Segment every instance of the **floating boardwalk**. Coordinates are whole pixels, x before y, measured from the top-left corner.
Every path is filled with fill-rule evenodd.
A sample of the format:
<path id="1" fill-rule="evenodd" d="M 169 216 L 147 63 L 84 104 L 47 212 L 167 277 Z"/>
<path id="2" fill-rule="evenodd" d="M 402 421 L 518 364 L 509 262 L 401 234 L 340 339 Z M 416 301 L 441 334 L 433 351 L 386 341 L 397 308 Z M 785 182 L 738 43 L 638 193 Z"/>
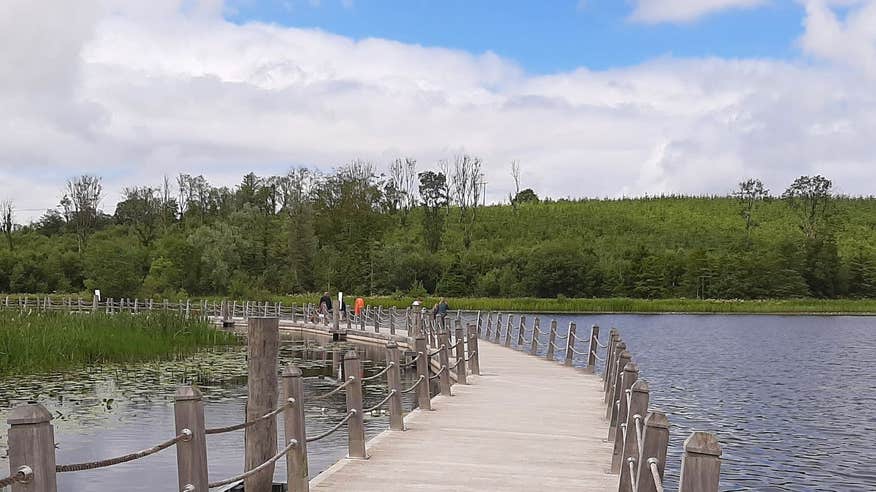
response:
<path id="1" fill-rule="evenodd" d="M 617 491 L 618 476 L 610 474 L 612 445 L 604 440 L 608 429 L 603 417 L 602 380 L 596 376 L 499 346 L 480 343 L 481 376 L 470 376 L 468 385 L 453 385 L 451 397 L 437 396 L 432 401 L 433 412 L 417 410 L 405 417 L 406 432 L 387 431 L 368 442 L 369 460 L 343 460 L 311 480 L 312 491 L 378 491 L 444 490 L 467 491 L 502 490 Z"/>
<path id="2" fill-rule="evenodd" d="M 319 318 L 311 305 L 301 307 L 250 303 L 210 303 L 94 300 L 90 305 L 70 299 L 55 306 L 47 299 L 34 303 L 37 310 L 59 309 L 80 314 L 164 309 L 208 319 L 230 329 L 245 322 L 248 341 L 248 406 L 243 423 L 220 428 L 206 428 L 203 397 L 195 387 L 179 387 L 174 398 L 174 423 L 168 423 L 169 439 L 143 451 L 93 462 L 57 466 L 50 412 L 37 403 L 17 406 L 8 417 L 10 475 L 0 480 L 0 488 L 11 484 L 13 492 L 56 492 L 56 474 L 102 468 L 140 459 L 174 446 L 177 454 L 177 482 L 179 491 L 238 490 L 244 484 L 248 492 L 268 492 L 277 461 L 285 458 L 288 491 L 553 490 L 641 492 L 662 492 L 669 437 L 668 416 L 649 408 L 650 389 L 615 328 L 610 331 L 607 343 L 600 343 L 598 325 L 581 338 L 574 322 L 561 334 L 555 321 L 543 330 L 537 316 L 528 328 L 525 315 L 493 314 L 470 313 L 438 323 L 423 311 L 369 310 L 358 316 Z M 343 355 L 343 381 L 326 394 L 308 397 L 310 402 L 344 392 L 348 412 L 328 430 L 313 437 L 306 434 L 302 372 L 289 365 L 278 379 L 279 333 L 284 330 L 296 330 L 385 347 L 387 367 L 365 378 L 356 350 Z M 684 443 L 679 483 L 679 492 L 718 492 L 721 448 L 713 434 L 695 431 Z M 245 430 L 246 468 L 240 475 L 221 479 L 207 476 L 207 437 L 239 430 Z M 347 457 L 313 478 L 308 471 L 307 444 L 345 430 L 348 443 Z M 389 415 L 389 429 L 366 443 L 362 417 L 384 407 Z M 385 379 L 388 394 L 375 406 L 363 408 L 363 383 Z M 30 312 L 27 299 L 11 303 L 7 296 L 1 307 Z M 403 390 L 400 371 L 414 371 L 415 383 Z M 401 395 L 413 392 L 417 408 L 404 410 Z M 604 362 L 601 377 L 596 374 L 596 360 Z M 283 440 L 278 440 L 278 419 L 283 427 Z"/>

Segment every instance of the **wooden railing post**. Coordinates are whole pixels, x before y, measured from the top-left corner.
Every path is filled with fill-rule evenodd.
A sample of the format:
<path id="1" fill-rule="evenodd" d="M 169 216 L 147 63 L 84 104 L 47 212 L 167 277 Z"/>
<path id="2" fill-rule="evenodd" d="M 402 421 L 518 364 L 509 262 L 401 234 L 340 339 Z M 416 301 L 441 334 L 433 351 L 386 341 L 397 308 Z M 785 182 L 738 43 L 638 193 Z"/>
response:
<path id="1" fill-rule="evenodd" d="M 479 338 L 481 334 L 482 322 L 481 315 L 481 311 L 477 311 L 476 324 L 475 322 L 476 330 L 476 334 Z M 488 315 L 489 317 L 489 312 Z"/>
<path id="2" fill-rule="evenodd" d="M 367 310 L 366 308 L 362 308 L 358 316 L 359 328 L 360 331 L 365 331 L 366 327 L 365 327 Z"/>
<path id="3" fill-rule="evenodd" d="M 650 461 L 654 461 L 658 468 L 661 481 L 664 474 L 669 438 L 669 423 L 665 414 L 661 412 L 649 412 L 644 421 L 644 432 L 642 449 L 640 453 L 640 462 L 637 467 L 637 492 L 657 492 L 650 469 Z"/>
<path id="4" fill-rule="evenodd" d="M 684 446 L 679 483 L 679 492 L 717 492 L 719 488 L 720 465 L 722 449 L 715 435 L 710 433 L 697 431 L 691 434 L 684 442 Z"/>
<path id="5" fill-rule="evenodd" d="M 449 357 L 448 353 L 449 339 L 448 333 L 446 329 L 442 329 L 439 333 L 439 357 L 440 365 L 439 369 L 441 372 L 439 376 L 439 385 L 441 394 L 447 396 L 451 396 L 451 383 L 449 373 L 450 369 L 449 364 Z"/>
<path id="6" fill-rule="evenodd" d="M 309 478 L 304 407 L 304 396 L 302 372 L 297 366 L 290 364 L 282 371 L 282 380 L 284 403 L 291 404 L 285 411 L 283 415 L 284 423 L 284 434 L 287 444 L 294 439 L 297 443 L 286 456 L 288 492 L 309 492 Z"/>
<path id="7" fill-rule="evenodd" d="M 390 425 L 390 430 L 405 431 L 401 394 L 401 384 L 400 355 L 398 345 L 393 340 L 386 343 L 386 363 L 393 366 L 387 371 L 387 376 L 388 390 L 396 392 L 390 398 L 389 403 Z"/>
<path id="8" fill-rule="evenodd" d="M 613 362 L 615 351 L 615 347 L 619 340 L 619 336 L 616 328 L 611 328 L 609 335 L 609 342 L 608 342 L 605 360 L 605 365 L 602 376 L 604 388 L 603 391 L 607 391 L 609 383 L 609 378 L 610 368 Z"/>
<path id="9" fill-rule="evenodd" d="M 564 363 L 565 366 L 573 366 L 573 359 L 574 355 L 573 348 L 576 342 L 576 325 L 574 322 L 570 322 L 567 334 L 567 341 L 565 358 Z"/>
<path id="10" fill-rule="evenodd" d="M 479 350 L 479 340 L 476 327 L 469 325 L 468 329 L 469 331 L 467 349 L 468 357 L 470 357 L 470 366 L 472 374 L 476 375 L 480 375 L 479 358 L 480 355 Z"/>
<path id="11" fill-rule="evenodd" d="M 395 325 L 395 317 L 396 309 L 394 306 L 389 309 L 389 330 L 391 335 L 394 335 L 396 330 Z"/>
<path id="12" fill-rule="evenodd" d="M 492 322 L 493 324 L 492 312 L 488 312 L 487 315 L 486 329 L 484 333 L 484 338 L 489 341 L 491 338 Z"/>
<path id="13" fill-rule="evenodd" d="M 190 437 L 177 442 L 176 448 L 179 490 L 184 490 L 190 485 L 198 492 L 208 490 L 208 476 L 204 411 L 201 391 L 191 386 L 182 386 L 177 389 L 174 396 L 174 405 L 175 427 L 177 435 L 190 433 Z"/>
<path id="14" fill-rule="evenodd" d="M 429 353 L 426 344 L 426 339 L 422 335 L 415 338 L 415 348 L 418 358 L 416 364 L 418 378 L 420 377 L 424 378 L 417 389 L 418 403 L 418 407 L 423 410 L 431 410 L 431 400 L 429 374 Z"/>
<path id="15" fill-rule="evenodd" d="M 93 296 L 92 305 L 92 312 L 96 312 L 98 308 L 99 302 L 99 300 L 97 296 L 95 295 Z"/>
<path id="16" fill-rule="evenodd" d="M 592 374 L 595 373 L 596 357 L 596 353 L 599 347 L 598 342 L 599 330 L 600 330 L 598 325 L 592 325 L 588 351 L 587 365 L 584 371 Z"/>
<path id="17" fill-rule="evenodd" d="M 6 419 L 10 427 L 8 433 L 8 453 L 10 473 L 24 480 L 12 484 L 12 492 L 57 492 L 56 474 L 55 445 L 51 413 L 40 404 L 33 403 L 15 407 Z"/>
<path id="18" fill-rule="evenodd" d="M 623 370 L 626 365 L 631 359 L 631 354 L 625 350 L 625 343 L 624 346 L 624 351 L 618 355 L 616 362 L 615 373 L 609 396 L 609 400 L 607 405 L 606 418 L 610 420 L 614 414 L 616 406 L 616 402 L 619 398 L 623 375 Z"/>
<path id="19" fill-rule="evenodd" d="M 502 322 L 501 316 L 503 315 L 501 313 L 497 313 L 496 318 L 494 338 L 494 343 L 498 344 L 500 342 Z"/>
<path id="20" fill-rule="evenodd" d="M 506 347 L 510 347 L 511 340 L 512 334 L 512 321 L 513 315 L 509 313 L 507 317 L 504 345 Z"/>
<path id="21" fill-rule="evenodd" d="M 279 322 L 278 318 L 250 317 L 247 321 L 248 332 L 247 345 L 248 377 L 248 397 L 246 405 L 246 421 L 254 420 L 276 409 L 278 394 L 278 382 Z M 248 471 L 260 465 L 275 455 L 277 451 L 277 438 L 276 419 L 271 418 L 252 425 L 245 429 L 245 470 Z M 273 464 L 245 479 L 245 490 L 270 490 L 274 471 Z"/>
<path id="22" fill-rule="evenodd" d="M 556 320 L 552 320 L 550 324 L 550 330 L 548 342 L 546 349 L 546 359 L 553 361 L 555 357 L 555 348 L 557 329 L 557 324 Z"/>
<path id="23" fill-rule="evenodd" d="M 364 430 L 361 371 L 360 359 L 355 351 L 351 350 L 344 355 L 344 371 L 347 380 L 353 380 L 346 388 L 347 412 L 356 411 L 348 422 L 348 458 L 367 459 Z"/>
<path id="24" fill-rule="evenodd" d="M 517 342 L 517 349 L 525 351 L 524 342 L 525 341 L 526 319 L 525 315 L 521 315 L 519 322 Z"/>
<path id="25" fill-rule="evenodd" d="M 608 373 L 608 377 L 606 383 L 606 389 L 604 397 L 604 401 L 608 407 L 614 402 L 614 386 L 616 383 L 619 371 L 619 364 L 618 360 L 620 356 L 626 349 L 626 344 L 622 341 L 618 340 L 614 347 L 609 366 L 607 369 Z M 608 412 L 605 417 L 608 417 Z"/>
<path id="26" fill-rule="evenodd" d="M 536 356 L 538 348 L 538 338 L 540 330 L 540 319 L 537 315 L 534 320 L 531 345 L 530 350 L 530 354 Z"/>
<path id="27" fill-rule="evenodd" d="M 457 319 L 455 322 L 455 336 L 456 342 L 455 349 L 456 369 L 457 381 L 461 384 L 467 384 L 467 373 L 465 357 L 465 338 L 461 324 L 461 320 Z"/>
<path id="28" fill-rule="evenodd" d="M 623 437 L 620 429 L 620 425 L 625 422 L 628 410 L 627 399 L 631 387 L 638 378 L 638 369 L 636 363 L 631 361 L 625 365 L 620 381 L 621 383 L 611 417 L 608 438 L 609 442 L 623 441 Z M 612 472 L 617 474 L 619 463 L 616 467 L 613 462 Z"/>
<path id="29" fill-rule="evenodd" d="M 638 379 L 630 386 L 630 404 L 626 411 L 626 417 L 619 428 L 615 441 L 614 452 L 612 459 L 612 465 L 618 464 L 620 477 L 618 490 L 625 492 L 631 490 L 637 467 L 640 461 L 638 439 L 636 428 L 639 424 L 644 432 L 643 421 L 647 412 L 649 400 L 649 385 L 644 379 Z M 628 463 L 629 459 L 633 461 L 632 473 Z M 624 401 L 621 406 L 626 406 Z"/>

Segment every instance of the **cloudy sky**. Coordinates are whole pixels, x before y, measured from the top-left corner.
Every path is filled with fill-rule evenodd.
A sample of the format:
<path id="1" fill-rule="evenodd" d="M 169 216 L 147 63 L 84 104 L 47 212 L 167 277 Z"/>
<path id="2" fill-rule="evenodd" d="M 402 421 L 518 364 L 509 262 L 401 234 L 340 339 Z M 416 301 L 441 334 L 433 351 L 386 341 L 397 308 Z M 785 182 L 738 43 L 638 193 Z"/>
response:
<path id="1" fill-rule="evenodd" d="M 158 184 L 164 174 L 203 173 L 213 184 L 234 185 L 244 173 L 276 174 L 301 164 L 326 169 L 360 157 L 382 166 L 397 156 L 416 156 L 422 167 L 464 151 L 486 159 L 488 201 L 504 198 L 512 186 L 508 162 L 520 160 L 524 184 L 541 195 L 610 197 L 662 193 L 728 193 L 741 178 L 758 177 L 778 193 L 797 175 L 820 173 L 832 178 L 841 193 L 871 195 L 876 191 L 876 0 L 575 0 L 539 1 L 397 0 L 3 0 L 0 4 L 0 199 L 13 199 L 23 222 L 56 205 L 65 179 L 83 173 L 102 175 L 107 193 L 103 208 L 111 213 L 123 186 Z"/>

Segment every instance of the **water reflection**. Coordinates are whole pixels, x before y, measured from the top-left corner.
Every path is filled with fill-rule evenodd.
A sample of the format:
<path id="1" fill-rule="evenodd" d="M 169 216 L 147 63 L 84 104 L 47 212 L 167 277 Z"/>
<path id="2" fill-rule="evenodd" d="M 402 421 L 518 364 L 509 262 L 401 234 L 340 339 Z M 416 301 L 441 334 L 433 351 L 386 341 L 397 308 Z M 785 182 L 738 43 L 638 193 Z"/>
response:
<path id="1" fill-rule="evenodd" d="M 173 393 L 180 384 L 197 384 L 204 394 L 207 427 L 218 427 L 243 421 L 246 398 L 246 347 L 235 347 L 230 349 L 205 351 L 179 360 L 125 365 L 102 365 L 73 371 L 0 381 L 0 417 L 4 424 L 10 407 L 30 401 L 39 402 L 55 415 L 56 456 L 59 464 L 75 463 L 112 457 L 148 447 L 173 435 Z M 367 376 L 385 367 L 385 350 L 378 347 L 333 344 L 325 336 L 297 336 L 283 340 L 280 352 L 281 365 L 291 362 L 302 368 L 305 378 L 305 408 L 308 434 L 313 435 L 326 430 L 343 417 L 346 411 L 345 395 L 342 391 L 326 400 L 307 402 L 307 397 L 325 393 L 334 387 L 344 351 L 354 349 L 359 353 Z M 145 491 L 163 490 L 176 482 L 176 460 L 174 448 L 146 458 L 100 470 L 58 474 L 59 491 L 108 491 L 112 490 Z M 217 479 L 241 473 L 243 466 L 243 431 L 208 436 L 209 477 Z M 327 438 L 308 445 L 309 464 L 312 477 L 346 455 L 346 433 L 343 429 Z M 383 378 L 365 383 L 364 406 L 368 407 L 382 400 L 387 392 Z M 382 413 L 364 416 L 367 438 L 388 428 L 388 417 Z M 2 460 L 0 469 L 8 471 L 5 430 L 1 436 Z M 275 478 L 284 482 L 285 461 L 277 462 Z M 414 404 L 413 393 L 403 395 L 405 409 L 410 410 Z M 403 384 L 407 386 L 416 379 L 413 374 L 403 374 Z"/>

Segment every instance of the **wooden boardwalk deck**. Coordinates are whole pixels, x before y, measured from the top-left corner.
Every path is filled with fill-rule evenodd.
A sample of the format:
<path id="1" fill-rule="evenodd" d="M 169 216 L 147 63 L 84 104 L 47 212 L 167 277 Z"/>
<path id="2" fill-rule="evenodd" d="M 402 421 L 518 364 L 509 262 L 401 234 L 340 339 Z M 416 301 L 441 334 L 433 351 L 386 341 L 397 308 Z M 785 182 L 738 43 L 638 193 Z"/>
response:
<path id="1" fill-rule="evenodd" d="M 602 381 L 596 376 L 483 341 L 479 345 L 482 376 L 470 376 L 470 385 L 453 385 L 453 397 L 436 396 L 432 401 L 434 411 L 414 411 L 405 417 L 407 432 L 386 431 L 368 442 L 369 460 L 342 460 L 311 480 L 311 491 L 396 491 L 427 490 L 460 491 L 509 490 L 600 491 L 617 490 L 618 476 L 609 474 L 613 446 L 606 442 L 607 424 L 604 420 Z"/>

